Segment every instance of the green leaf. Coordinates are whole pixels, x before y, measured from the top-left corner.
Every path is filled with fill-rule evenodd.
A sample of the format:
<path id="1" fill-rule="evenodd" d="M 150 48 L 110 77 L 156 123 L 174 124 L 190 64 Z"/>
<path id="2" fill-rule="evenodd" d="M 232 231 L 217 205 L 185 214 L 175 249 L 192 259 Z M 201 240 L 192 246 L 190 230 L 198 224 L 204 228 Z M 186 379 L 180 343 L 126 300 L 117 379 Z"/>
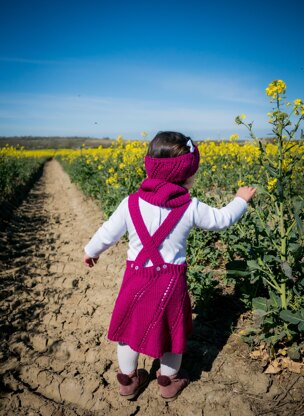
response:
<path id="1" fill-rule="evenodd" d="M 293 200 L 293 203 L 295 210 L 297 213 L 301 212 L 304 207 L 304 200 L 296 198 L 296 199 Z"/>
<path id="2" fill-rule="evenodd" d="M 268 311 L 267 310 L 267 299 L 265 298 L 259 297 L 252 299 L 252 306 L 254 310 Z"/>
<path id="3" fill-rule="evenodd" d="M 261 270 L 261 271 L 263 270 L 259 265 L 256 260 L 249 260 L 247 261 L 247 265 L 249 269 L 249 270 L 253 271 L 254 270 Z"/>
<path id="4" fill-rule="evenodd" d="M 297 324 L 300 322 L 304 322 L 304 318 L 302 318 L 300 313 L 292 313 L 291 311 L 287 310 L 283 310 L 280 312 L 280 316 L 283 320 L 292 324 Z"/>
<path id="5" fill-rule="evenodd" d="M 266 164 L 264 164 L 264 167 L 273 177 L 277 178 L 279 175 L 277 171 L 277 170 Z"/>
<path id="6" fill-rule="evenodd" d="M 233 246 L 235 251 L 238 250 L 246 252 L 248 251 L 248 247 L 243 244 L 236 244 Z"/>
<path id="7" fill-rule="evenodd" d="M 296 222 L 297 228 L 300 235 L 301 236 L 303 235 L 304 229 L 303 221 L 301 219 L 299 215 L 303 210 L 304 206 L 304 200 L 297 197 L 293 201 L 294 211 L 294 215 Z"/>
<path id="8" fill-rule="evenodd" d="M 227 274 L 231 275 L 240 276 L 248 276 L 249 272 L 247 271 L 233 270 L 229 270 L 228 269 Z"/>
<path id="9" fill-rule="evenodd" d="M 278 340 L 283 340 L 285 338 L 286 334 L 286 332 L 284 331 L 280 331 L 278 334 Z"/>
<path id="10" fill-rule="evenodd" d="M 267 189 L 260 184 L 254 183 L 251 185 L 257 189 L 257 194 L 261 195 L 262 194 L 268 194 L 270 193 L 266 190 Z"/>
<path id="11" fill-rule="evenodd" d="M 263 257 L 263 261 L 266 263 L 274 261 L 277 262 L 279 262 L 280 264 L 281 260 L 279 257 L 272 255 L 264 255 Z"/>
<path id="12" fill-rule="evenodd" d="M 292 273 L 292 269 L 288 263 L 287 261 L 283 261 L 281 264 L 281 268 L 286 277 L 290 278 L 288 279 L 293 279 Z"/>
<path id="13" fill-rule="evenodd" d="M 265 311 L 261 309 L 254 309 L 255 316 L 262 319 L 263 323 L 264 321 L 265 318 L 263 318 L 267 315 L 267 311 Z"/>
<path id="14" fill-rule="evenodd" d="M 274 323 L 273 317 L 271 316 L 266 316 L 264 320 L 264 324 L 267 324 L 272 326 Z"/>
<path id="15" fill-rule="evenodd" d="M 295 243 L 290 243 L 289 245 L 289 249 L 293 254 L 297 253 L 297 251 L 301 249 L 301 244 Z"/>
<path id="16" fill-rule="evenodd" d="M 273 307 L 277 308 L 281 308 L 281 301 L 280 297 L 276 295 L 273 291 L 269 291 L 270 298 L 271 304 Z"/>
<path id="17" fill-rule="evenodd" d="M 288 356 L 293 360 L 299 360 L 301 355 L 300 356 L 299 346 L 295 343 L 290 347 L 288 349 Z"/>
<path id="18" fill-rule="evenodd" d="M 304 322 L 300 322 L 298 326 L 299 331 L 304 332 Z"/>
<path id="19" fill-rule="evenodd" d="M 302 236 L 304 232 L 304 226 L 302 221 L 299 216 L 297 212 L 295 210 L 294 215 L 296 222 L 298 232 L 300 236 Z"/>

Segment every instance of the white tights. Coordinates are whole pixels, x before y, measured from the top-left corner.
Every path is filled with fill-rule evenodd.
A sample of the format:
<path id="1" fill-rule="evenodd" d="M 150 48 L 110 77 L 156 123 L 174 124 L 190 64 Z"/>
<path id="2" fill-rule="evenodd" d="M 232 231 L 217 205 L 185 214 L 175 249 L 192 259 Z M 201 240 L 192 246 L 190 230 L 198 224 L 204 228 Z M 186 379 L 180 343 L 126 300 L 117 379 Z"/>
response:
<path id="1" fill-rule="evenodd" d="M 118 361 L 121 372 L 125 374 L 129 374 L 133 372 L 137 367 L 139 353 L 133 350 L 127 344 L 119 343 L 117 345 L 117 351 Z M 171 376 L 175 374 L 179 371 L 181 364 L 182 358 L 182 354 L 177 354 L 166 352 L 160 359 L 160 367 L 161 375 Z"/>

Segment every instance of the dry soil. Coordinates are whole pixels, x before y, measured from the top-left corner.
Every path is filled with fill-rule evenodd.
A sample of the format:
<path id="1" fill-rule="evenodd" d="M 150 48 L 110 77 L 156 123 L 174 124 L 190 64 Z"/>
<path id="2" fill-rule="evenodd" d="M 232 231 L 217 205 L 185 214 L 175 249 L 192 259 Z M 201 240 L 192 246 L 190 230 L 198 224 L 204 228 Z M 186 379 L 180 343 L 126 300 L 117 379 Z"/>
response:
<path id="1" fill-rule="evenodd" d="M 136 415 L 157 416 L 166 415 L 199 416 L 256 416 L 261 415 L 299 416 L 304 414 L 303 391 L 303 376 L 287 372 L 277 375 L 266 375 L 259 363 L 249 358 L 249 348 L 239 339 L 238 328 L 246 318 L 235 305 L 229 294 L 216 300 L 214 319 L 204 319 L 204 313 L 193 315 L 194 331 L 182 364 L 190 371 L 191 383 L 174 402 L 167 404 L 159 397 L 155 374 L 159 362 L 148 357 L 140 357 L 140 365 L 150 372 L 151 382 L 136 401 L 126 401 L 117 394 L 116 374 L 117 366 L 115 344 L 107 340 L 107 330 L 114 302 L 118 292 L 124 270 L 127 246 L 122 240 L 103 254 L 94 269 L 87 269 L 82 265 L 83 247 L 103 221 L 101 210 L 93 201 L 85 197 L 70 180 L 57 161 L 53 160 L 45 164 L 43 174 L 23 202 L 0 232 L 0 274 L 1 352 L 0 361 L 1 415 L 10 416 L 40 415 L 45 416 L 104 415 L 117 416 Z"/>

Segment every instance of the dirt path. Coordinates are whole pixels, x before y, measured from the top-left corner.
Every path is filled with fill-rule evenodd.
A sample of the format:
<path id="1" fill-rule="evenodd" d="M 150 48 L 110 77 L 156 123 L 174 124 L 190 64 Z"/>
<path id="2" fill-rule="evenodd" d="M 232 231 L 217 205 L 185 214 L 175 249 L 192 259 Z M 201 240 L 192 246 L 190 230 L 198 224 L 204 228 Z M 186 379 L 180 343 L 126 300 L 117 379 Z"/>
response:
<path id="1" fill-rule="evenodd" d="M 189 343 L 189 351 L 184 357 L 184 366 L 190 371 L 192 382 L 177 400 L 167 405 L 159 398 L 155 377 L 158 361 L 142 357 L 139 364 L 151 372 L 152 382 L 136 401 L 128 402 L 118 397 L 115 373 L 117 368 L 115 344 L 107 341 L 106 336 L 111 313 L 123 274 L 127 248 L 126 242 L 120 242 L 103 254 L 97 266 L 91 271 L 82 266 L 83 247 L 102 221 L 102 215 L 95 203 L 85 198 L 71 182 L 56 160 L 46 163 L 43 175 L 33 188 L 4 231 L 0 232 L 0 279 L 1 287 L 0 308 L 1 316 L 0 329 L 2 349 L 0 359 L 1 415 L 44 415 L 118 415 L 159 415 L 251 416 L 262 415 L 299 416 L 304 414 L 304 409 L 300 390 L 303 380 L 299 375 L 287 374 L 275 377 L 263 374 L 259 364 L 248 359 L 248 348 L 240 342 L 236 334 L 230 335 L 222 322 L 204 322 L 200 316 L 194 316 L 194 334 Z M 230 317 L 234 317 L 230 325 L 238 318 L 237 310 L 233 311 L 233 304 L 227 303 Z"/>

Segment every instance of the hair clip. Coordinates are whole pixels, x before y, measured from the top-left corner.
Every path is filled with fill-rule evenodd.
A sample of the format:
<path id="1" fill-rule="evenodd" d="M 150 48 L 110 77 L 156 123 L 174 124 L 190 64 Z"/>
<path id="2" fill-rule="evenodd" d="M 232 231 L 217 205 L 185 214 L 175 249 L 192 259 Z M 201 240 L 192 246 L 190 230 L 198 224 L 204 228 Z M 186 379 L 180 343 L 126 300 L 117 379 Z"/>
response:
<path id="1" fill-rule="evenodd" d="M 193 151 L 194 153 L 194 147 L 191 139 L 190 138 L 186 144 L 190 149 L 191 154 Z"/>

